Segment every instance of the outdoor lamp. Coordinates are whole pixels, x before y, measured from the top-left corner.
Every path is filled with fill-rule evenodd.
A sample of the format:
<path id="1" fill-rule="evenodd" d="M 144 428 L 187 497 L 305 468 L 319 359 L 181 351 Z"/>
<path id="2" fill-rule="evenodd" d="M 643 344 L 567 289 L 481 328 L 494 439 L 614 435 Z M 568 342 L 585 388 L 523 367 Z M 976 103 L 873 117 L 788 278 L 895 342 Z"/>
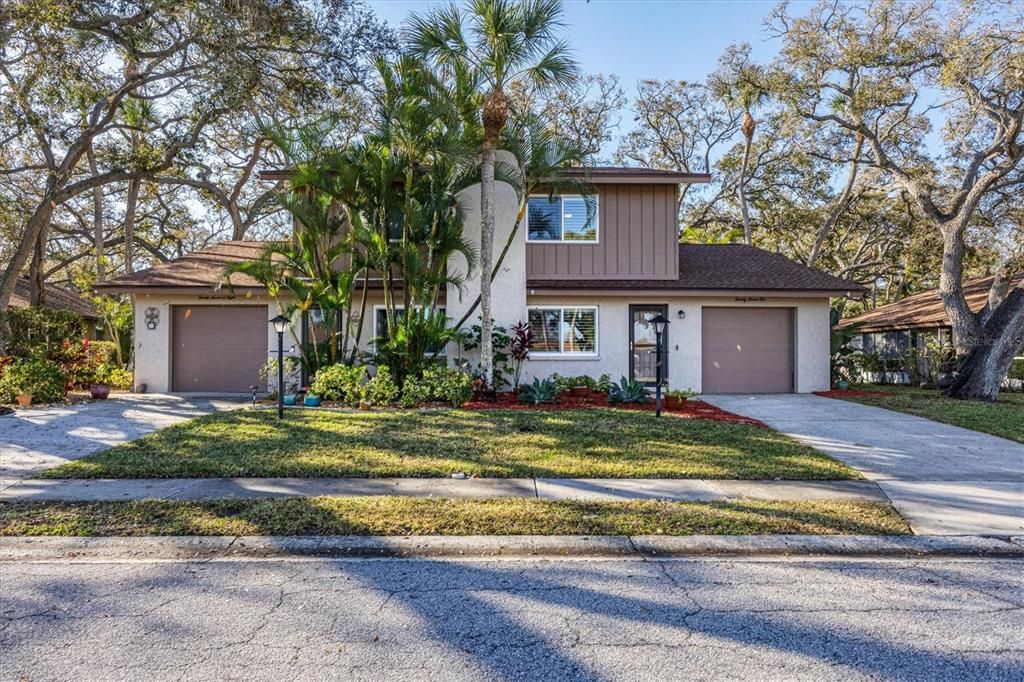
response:
<path id="1" fill-rule="evenodd" d="M 273 326 L 275 331 L 279 334 L 283 334 L 287 329 L 290 322 L 289 318 L 279 314 L 270 320 L 270 322 Z"/>
<path id="2" fill-rule="evenodd" d="M 656 416 L 661 416 L 662 391 L 661 393 L 663 377 L 662 378 L 664 353 L 663 342 L 664 335 L 670 322 L 663 314 L 660 313 L 650 320 L 654 328 L 656 336 L 656 382 L 655 386 L 656 408 Z"/>
<path id="3" fill-rule="evenodd" d="M 280 314 L 269 320 L 277 334 L 278 346 L 278 415 L 279 419 L 283 419 L 284 413 L 283 406 L 284 385 L 283 366 L 283 336 L 290 322 L 290 319 Z"/>

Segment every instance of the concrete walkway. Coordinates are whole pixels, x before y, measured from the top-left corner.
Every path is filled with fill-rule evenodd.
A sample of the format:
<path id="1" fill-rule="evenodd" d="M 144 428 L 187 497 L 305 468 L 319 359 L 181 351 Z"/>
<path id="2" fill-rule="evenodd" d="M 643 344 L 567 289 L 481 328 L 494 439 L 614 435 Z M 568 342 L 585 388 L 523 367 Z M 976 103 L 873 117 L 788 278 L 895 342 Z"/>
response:
<path id="1" fill-rule="evenodd" d="M 124 479 L 68 480 L 24 479 L 0 492 L 0 499 L 7 501 L 117 501 L 147 499 L 194 500 L 235 498 L 276 498 L 322 496 L 366 496 L 383 495 L 472 499 L 493 498 L 531 498 L 554 500 L 616 501 L 646 499 L 681 501 L 708 501 L 732 499 L 772 500 L 832 500 L 886 502 L 886 497 L 874 482 L 866 481 L 755 481 L 656 479 L 569 479 L 521 478 L 517 479 L 355 478 L 195 478 L 191 479 Z"/>
<path id="2" fill-rule="evenodd" d="M 810 395 L 734 395 L 730 396 L 701 396 L 703 400 L 724 409 L 754 418 L 858 469 L 869 479 L 875 481 L 918 534 L 1017 535 L 1024 533 L 1024 445 L 994 436 L 880 408 Z"/>
<path id="3" fill-rule="evenodd" d="M 10 415 L 0 416 L 0 490 L 46 469 L 134 439 L 184 420 L 219 410 L 235 409 L 245 404 L 239 399 L 190 398 L 155 394 L 127 394 L 105 401 L 89 401 L 71 405 L 21 409 Z"/>

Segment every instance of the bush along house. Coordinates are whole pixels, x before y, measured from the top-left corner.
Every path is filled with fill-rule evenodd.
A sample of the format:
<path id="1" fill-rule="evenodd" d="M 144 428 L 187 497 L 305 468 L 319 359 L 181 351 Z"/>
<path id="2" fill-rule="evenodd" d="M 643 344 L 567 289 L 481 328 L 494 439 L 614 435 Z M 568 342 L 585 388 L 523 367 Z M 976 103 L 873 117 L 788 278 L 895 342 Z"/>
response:
<path id="1" fill-rule="evenodd" d="M 778 254 L 739 244 L 680 244 L 677 209 L 681 183 L 707 183 L 709 176 L 639 168 L 599 167 L 563 171 L 583 177 L 591 188 L 589 195 L 529 196 L 526 218 L 516 231 L 492 286 L 494 324 L 510 329 L 522 320 L 528 322 L 534 340 L 521 378 L 579 375 L 625 377 L 651 383 L 655 374 L 655 335 L 650 320 L 661 313 L 670 321 L 665 340 L 664 374 L 670 387 L 706 393 L 806 393 L 830 388 L 830 297 L 864 294 L 861 285 L 804 266 Z M 276 351 L 276 335 L 267 320 L 278 314 L 278 303 L 257 282 L 242 274 L 231 275 L 232 288 L 222 287 L 225 267 L 260 256 L 265 242 L 228 241 L 120 278 L 97 284 L 99 292 L 132 294 L 135 313 L 135 382 L 154 392 L 207 393 L 245 393 L 260 381 L 260 369 Z M 511 186 L 497 183 L 495 251 L 502 251 L 515 224 L 520 201 Z M 446 317 L 454 324 L 477 302 L 480 272 L 476 267 L 459 288 L 450 284 L 443 296 Z M 363 321 L 358 347 L 370 351 L 383 321 L 383 291 L 371 283 Z M 480 185 L 458 194 L 467 241 L 480 245 Z M 293 320 L 293 334 L 284 345 L 292 354 L 317 319 Z M 466 355 L 450 343 L 443 358 L 453 365 Z M 465 271 L 465 259 L 457 254 L 447 264 Z M 267 180 L 282 180 L 283 172 L 264 172 Z"/>

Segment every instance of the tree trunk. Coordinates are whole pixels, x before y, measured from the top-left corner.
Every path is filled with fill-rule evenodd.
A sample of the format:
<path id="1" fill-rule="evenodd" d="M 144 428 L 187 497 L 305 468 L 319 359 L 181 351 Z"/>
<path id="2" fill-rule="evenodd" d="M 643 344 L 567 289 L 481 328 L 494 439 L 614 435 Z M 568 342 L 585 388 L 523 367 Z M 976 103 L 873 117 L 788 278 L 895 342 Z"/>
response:
<path id="1" fill-rule="evenodd" d="M 96 281 L 103 281 L 105 277 L 104 215 L 102 186 L 98 186 L 93 189 L 93 226 L 94 252 L 96 263 Z M 87 156 L 90 172 L 94 176 L 98 174 L 94 151 L 91 144 L 87 151 Z"/>
<path id="2" fill-rule="evenodd" d="M 493 244 L 495 224 L 494 192 L 495 188 L 495 146 L 493 141 L 485 140 L 482 153 L 481 176 L 481 235 L 480 264 L 481 340 L 480 348 L 481 368 L 487 390 L 493 389 L 493 348 L 491 298 L 491 274 L 493 259 Z"/>
<path id="3" fill-rule="evenodd" d="M 39 308 L 46 304 L 46 294 L 44 286 L 44 264 L 46 245 L 49 229 L 49 223 L 39 233 L 36 240 L 30 265 L 30 306 Z"/>
<path id="4" fill-rule="evenodd" d="M 752 245 L 752 235 L 749 212 L 746 193 L 746 179 L 752 143 L 752 135 L 745 136 L 744 153 L 740 172 L 740 176 L 738 184 L 738 195 L 744 229 L 744 240 L 747 245 Z"/>
<path id="5" fill-rule="evenodd" d="M 953 344 L 958 356 L 966 356 L 978 343 L 981 331 L 976 317 L 967 303 L 962 290 L 962 265 L 965 247 L 963 231 L 954 224 L 939 225 L 943 239 L 943 254 L 939 287 L 939 292 L 953 332 Z M 960 222 L 956 217 L 951 223 Z"/>
<path id="6" fill-rule="evenodd" d="M 994 401 L 998 399 L 1000 387 L 1015 357 L 1024 352 L 1024 287 L 1017 287 L 1008 294 L 1000 306 L 993 311 L 983 329 L 979 341 L 961 362 L 958 376 L 947 391 L 948 395 L 955 398 Z"/>
<path id="7" fill-rule="evenodd" d="M 846 184 L 843 191 L 819 230 L 815 241 L 806 263 L 808 267 L 814 267 L 819 257 L 825 242 L 839 218 L 845 210 L 850 201 L 851 194 L 855 184 L 859 166 L 859 160 L 864 140 L 863 136 L 858 134 L 856 139 L 855 146 Z"/>
<path id="8" fill-rule="evenodd" d="M 129 180 L 124 223 L 124 267 L 126 275 L 134 272 L 133 262 L 134 258 L 134 236 L 135 220 L 138 198 L 141 181 L 137 179 Z"/>

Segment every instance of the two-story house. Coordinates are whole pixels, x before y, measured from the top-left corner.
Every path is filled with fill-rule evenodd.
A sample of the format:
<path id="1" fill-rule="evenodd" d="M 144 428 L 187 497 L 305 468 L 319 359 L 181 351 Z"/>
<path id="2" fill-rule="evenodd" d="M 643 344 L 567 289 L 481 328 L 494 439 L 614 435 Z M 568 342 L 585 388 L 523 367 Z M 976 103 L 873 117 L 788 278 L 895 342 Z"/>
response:
<path id="1" fill-rule="evenodd" d="M 826 390 L 829 386 L 829 298 L 863 292 L 858 284 L 806 267 L 777 254 L 738 244 L 680 244 L 677 214 L 681 183 L 708 182 L 708 176 L 637 168 L 604 167 L 564 171 L 584 174 L 595 190 L 589 197 L 561 196 L 552 201 L 547 195 L 530 197 L 526 224 L 520 227 L 492 287 L 494 323 L 508 327 L 526 319 L 535 341 L 523 375 L 528 380 L 553 374 L 626 377 L 653 382 L 655 337 L 649 320 L 660 312 L 669 319 L 665 374 L 670 387 L 709 393 L 781 393 Z M 152 268 L 97 285 L 97 291 L 132 294 L 135 308 L 135 382 L 154 392 L 244 392 L 257 381 L 258 371 L 276 347 L 276 338 L 267 321 L 278 313 L 276 304 L 255 281 L 235 274 L 232 290 L 217 287 L 228 264 L 258 256 L 263 242 L 224 242 Z M 495 245 L 500 251 L 512 230 L 519 202 L 511 188 L 498 183 Z M 478 268 L 460 289 L 452 287 L 444 298 L 447 317 L 457 321 L 478 296 L 480 272 Z M 479 189 L 476 185 L 461 194 L 468 240 L 479 244 Z M 382 299 L 369 301 L 360 346 L 369 349 L 381 313 Z M 456 350 L 448 349 L 449 362 L 455 362 Z M 450 263 L 464 272 L 465 263 Z"/>

